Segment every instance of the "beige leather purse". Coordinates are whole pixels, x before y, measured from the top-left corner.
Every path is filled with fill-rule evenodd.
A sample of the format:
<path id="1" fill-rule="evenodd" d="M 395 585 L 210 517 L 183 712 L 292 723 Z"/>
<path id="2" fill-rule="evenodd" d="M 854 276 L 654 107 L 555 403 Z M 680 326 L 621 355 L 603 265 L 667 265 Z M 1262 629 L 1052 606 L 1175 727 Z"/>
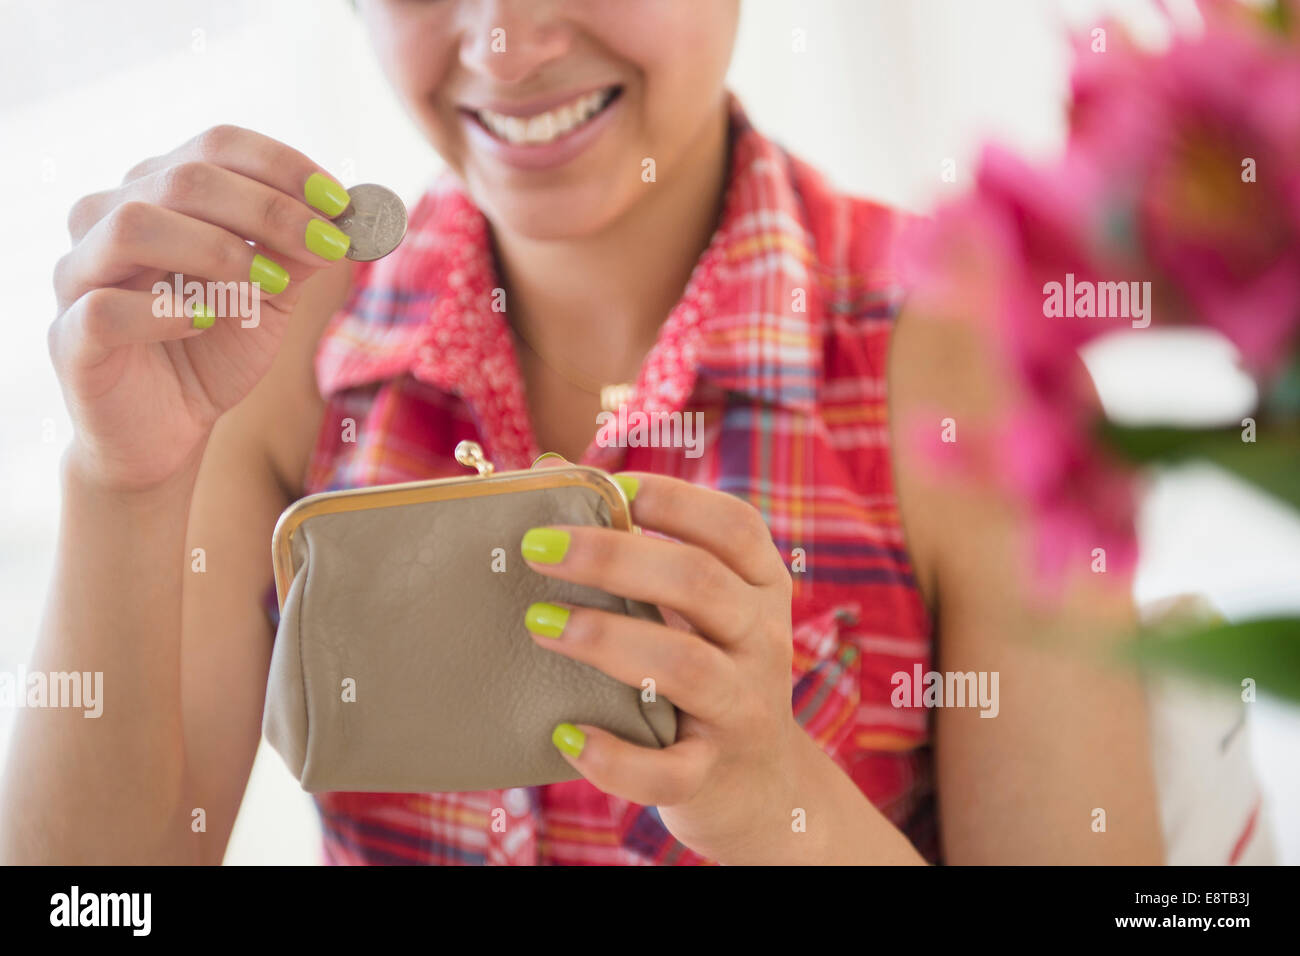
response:
<path id="1" fill-rule="evenodd" d="M 274 533 L 273 560 L 281 617 L 270 668 L 263 732 L 307 791 L 429 792 L 492 789 L 559 782 L 579 777 L 550 742 L 558 722 L 595 724 L 641 746 L 666 746 L 676 738 L 676 710 L 666 699 L 616 681 L 591 667 L 535 646 L 523 625 L 525 610 L 532 601 L 568 602 L 659 621 L 656 608 L 536 574 L 519 555 L 520 538 L 531 527 L 557 524 L 594 525 L 634 531 L 626 495 L 604 471 L 578 465 L 495 474 L 476 443 L 462 442 L 456 449 L 457 461 L 476 468 L 478 475 L 319 494 L 304 498 L 283 512 Z"/>

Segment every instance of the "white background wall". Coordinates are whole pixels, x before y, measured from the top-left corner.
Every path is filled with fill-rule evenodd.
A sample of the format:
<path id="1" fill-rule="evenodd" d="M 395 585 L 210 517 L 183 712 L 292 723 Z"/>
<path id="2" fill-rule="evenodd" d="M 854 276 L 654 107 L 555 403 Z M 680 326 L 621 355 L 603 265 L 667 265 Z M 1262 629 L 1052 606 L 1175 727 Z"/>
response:
<path id="1" fill-rule="evenodd" d="M 6 311 L 0 362 L 0 670 L 13 670 L 27 657 L 38 623 L 57 521 L 57 460 L 70 432 L 45 351 L 45 331 L 55 311 L 50 282 L 52 263 L 66 248 L 65 213 L 79 195 L 113 185 L 138 159 L 167 150 L 207 126 L 228 121 L 260 130 L 306 151 L 347 183 L 379 180 L 413 198 L 438 164 L 390 96 L 358 25 L 344 0 L 50 0 L 27 2 L 0 1 L 0 215 L 0 284 Z M 993 135 L 1035 155 L 1049 155 L 1060 141 L 1067 60 L 1062 24 L 1090 26 L 1101 10 L 1119 10 L 1151 42 L 1159 42 L 1162 28 L 1143 0 L 746 0 L 732 79 L 757 124 L 854 191 L 921 209 L 964 185 L 977 141 Z M 1210 469 L 1192 469 L 1158 479 L 1146 506 L 1140 599 L 1199 589 L 1232 615 L 1300 606 L 1300 520 Z M 1183 417 L 1229 419 L 1249 402 L 1249 390 L 1214 344 L 1184 336 L 1180 341 L 1101 351 L 1090 360 L 1111 409 L 1142 416 L 1173 408 Z M 263 748 L 228 857 L 229 862 L 314 862 L 319 854 L 315 813 L 274 756 Z M 1300 862 L 1300 715 L 1266 700 L 1251 707 L 1255 764 L 1267 791 L 1283 860 Z M 958 160 L 959 183 L 940 183 L 940 162 Z M 792 53 L 792 30 L 805 30 L 807 52 Z M 0 750 L 7 740 L 12 714 L 0 710 Z"/>

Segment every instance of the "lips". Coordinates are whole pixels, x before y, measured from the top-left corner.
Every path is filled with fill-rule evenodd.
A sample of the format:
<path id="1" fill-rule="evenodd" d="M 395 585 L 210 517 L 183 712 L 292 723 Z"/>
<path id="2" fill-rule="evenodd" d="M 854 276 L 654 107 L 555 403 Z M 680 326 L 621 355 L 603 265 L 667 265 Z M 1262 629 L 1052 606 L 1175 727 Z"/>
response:
<path id="1" fill-rule="evenodd" d="M 569 99 L 557 107 L 525 116 L 515 115 L 484 108 L 472 111 L 476 119 L 494 136 L 514 145 L 540 145 L 552 142 L 579 128 L 604 110 L 619 95 L 620 87 L 610 87 Z"/>
<path id="2" fill-rule="evenodd" d="M 484 106 L 462 107 L 459 111 L 466 125 L 469 137 L 481 151 L 517 168 L 536 170 L 560 165 L 574 158 L 599 136 L 600 131 L 611 123 L 622 97 L 623 86 L 611 85 L 519 104 L 499 101 Z"/>

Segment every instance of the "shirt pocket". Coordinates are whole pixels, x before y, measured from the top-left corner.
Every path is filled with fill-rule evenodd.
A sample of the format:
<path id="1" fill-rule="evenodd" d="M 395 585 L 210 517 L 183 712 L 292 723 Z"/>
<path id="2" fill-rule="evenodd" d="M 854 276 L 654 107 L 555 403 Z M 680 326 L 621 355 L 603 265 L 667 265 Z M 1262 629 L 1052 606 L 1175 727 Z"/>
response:
<path id="1" fill-rule="evenodd" d="M 842 602 L 808 612 L 795 619 L 793 628 L 792 709 L 796 720 L 822 748 L 844 762 L 855 752 L 866 749 L 907 750 L 925 742 L 927 726 L 924 712 L 910 707 L 896 708 L 891 700 L 896 672 L 910 673 L 916 663 L 928 667 L 928 649 L 924 642 L 870 633 L 861 626 L 861 605 L 857 602 Z"/>
<path id="2" fill-rule="evenodd" d="M 847 630 L 859 621 L 861 607 L 854 601 L 815 611 L 793 622 L 792 707 L 796 720 L 823 749 L 833 750 L 850 729 L 861 699 L 859 683 L 860 667 L 860 651 L 847 636 Z"/>

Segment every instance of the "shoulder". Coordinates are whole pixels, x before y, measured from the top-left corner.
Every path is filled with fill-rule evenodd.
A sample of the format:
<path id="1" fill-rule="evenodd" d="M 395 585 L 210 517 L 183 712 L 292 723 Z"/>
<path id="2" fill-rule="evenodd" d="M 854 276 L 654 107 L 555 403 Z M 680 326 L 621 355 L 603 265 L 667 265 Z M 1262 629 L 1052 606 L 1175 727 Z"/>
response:
<path id="1" fill-rule="evenodd" d="M 807 250 L 807 269 L 817 288 L 816 331 L 821 341 L 821 405 L 860 430 L 867 428 L 886 452 L 899 519 L 921 593 L 931 609 L 936 605 L 944 526 L 961 516 L 945 505 L 945 489 L 915 452 L 917 429 L 938 425 L 944 414 L 968 421 L 993 415 L 999 386 L 987 345 L 972 329 L 928 321 L 903 312 L 904 290 L 899 261 L 901 238 L 918 217 L 895 207 L 836 189 L 819 170 L 796 158 L 787 157 L 787 177 L 797 201 Z"/>
<path id="2" fill-rule="evenodd" d="M 238 450 L 232 462 L 254 453 L 263 459 L 279 485 L 291 499 L 301 493 L 301 485 L 325 410 L 315 373 L 316 350 L 323 334 L 350 294 L 355 266 L 346 260 L 306 281 L 270 370 L 247 397 L 223 417 L 214 431 L 213 441 Z"/>
<path id="3" fill-rule="evenodd" d="M 479 227 L 481 216 L 449 175 L 435 181 L 411 207 L 406 238 L 394 253 L 374 262 L 357 264 L 346 260 L 306 281 L 272 368 L 247 398 L 220 421 L 216 442 L 263 456 L 279 484 L 290 498 L 298 496 L 319 435 L 329 394 L 344 382 L 333 380 L 340 364 L 350 370 L 389 350 L 398 356 L 409 352 L 401 332 L 414 330 L 427 314 L 426 300 L 436 294 L 468 234 Z"/>
<path id="4" fill-rule="evenodd" d="M 867 464 L 857 470 L 866 492 L 886 489 L 894 499 L 900 498 L 894 467 L 895 447 L 888 428 L 893 396 L 889 365 L 897 319 L 903 298 L 898 265 L 898 241 L 912 216 L 885 203 L 849 193 L 834 186 L 822 172 L 796 157 L 784 155 L 786 180 L 794 197 L 802 238 L 797 254 L 803 258 L 802 273 L 809 288 L 809 333 L 816 344 L 819 414 L 842 450 L 856 449 Z"/>
<path id="5" fill-rule="evenodd" d="M 852 276 L 855 283 L 872 284 L 895 280 L 897 241 L 903 229 L 914 217 L 888 204 L 839 190 L 816 168 L 794 156 L 788 156 L 789 179 L 800 201 L 804 222 L 818 266 L 846 280 Z"/>
<path id="6" fill-rule="evenodd" d="M 883 361 L 903 295 L 898 268 L 898 240 L 913 216 L 885 203 L 839 190 L 816 168 L 794 156 L 784 155 L 786 175 L 797 204 L 807 269 L 816 299 L 813 309 L 824 358 L 823 374 L 827 381 L 863 373 L 883 379 L 885 372 Z"/>
<path id="7" fill-rule="evenodd" d="M 386 370 L 391 364 L 411 361 L 413 340 L 428 316 L 428 302 L 454 285 L 467 249 L 483 242 L 484 219 L 455 179 L 444 173 L 411 206 L 405 239 L 388 257 L 368 263 L 344 262 L 308 280 L 271 370 L 223 426 L 235 439 L 264 451 L 277 478 L 291 497 L 299 495 L 331 394 Z"/>

